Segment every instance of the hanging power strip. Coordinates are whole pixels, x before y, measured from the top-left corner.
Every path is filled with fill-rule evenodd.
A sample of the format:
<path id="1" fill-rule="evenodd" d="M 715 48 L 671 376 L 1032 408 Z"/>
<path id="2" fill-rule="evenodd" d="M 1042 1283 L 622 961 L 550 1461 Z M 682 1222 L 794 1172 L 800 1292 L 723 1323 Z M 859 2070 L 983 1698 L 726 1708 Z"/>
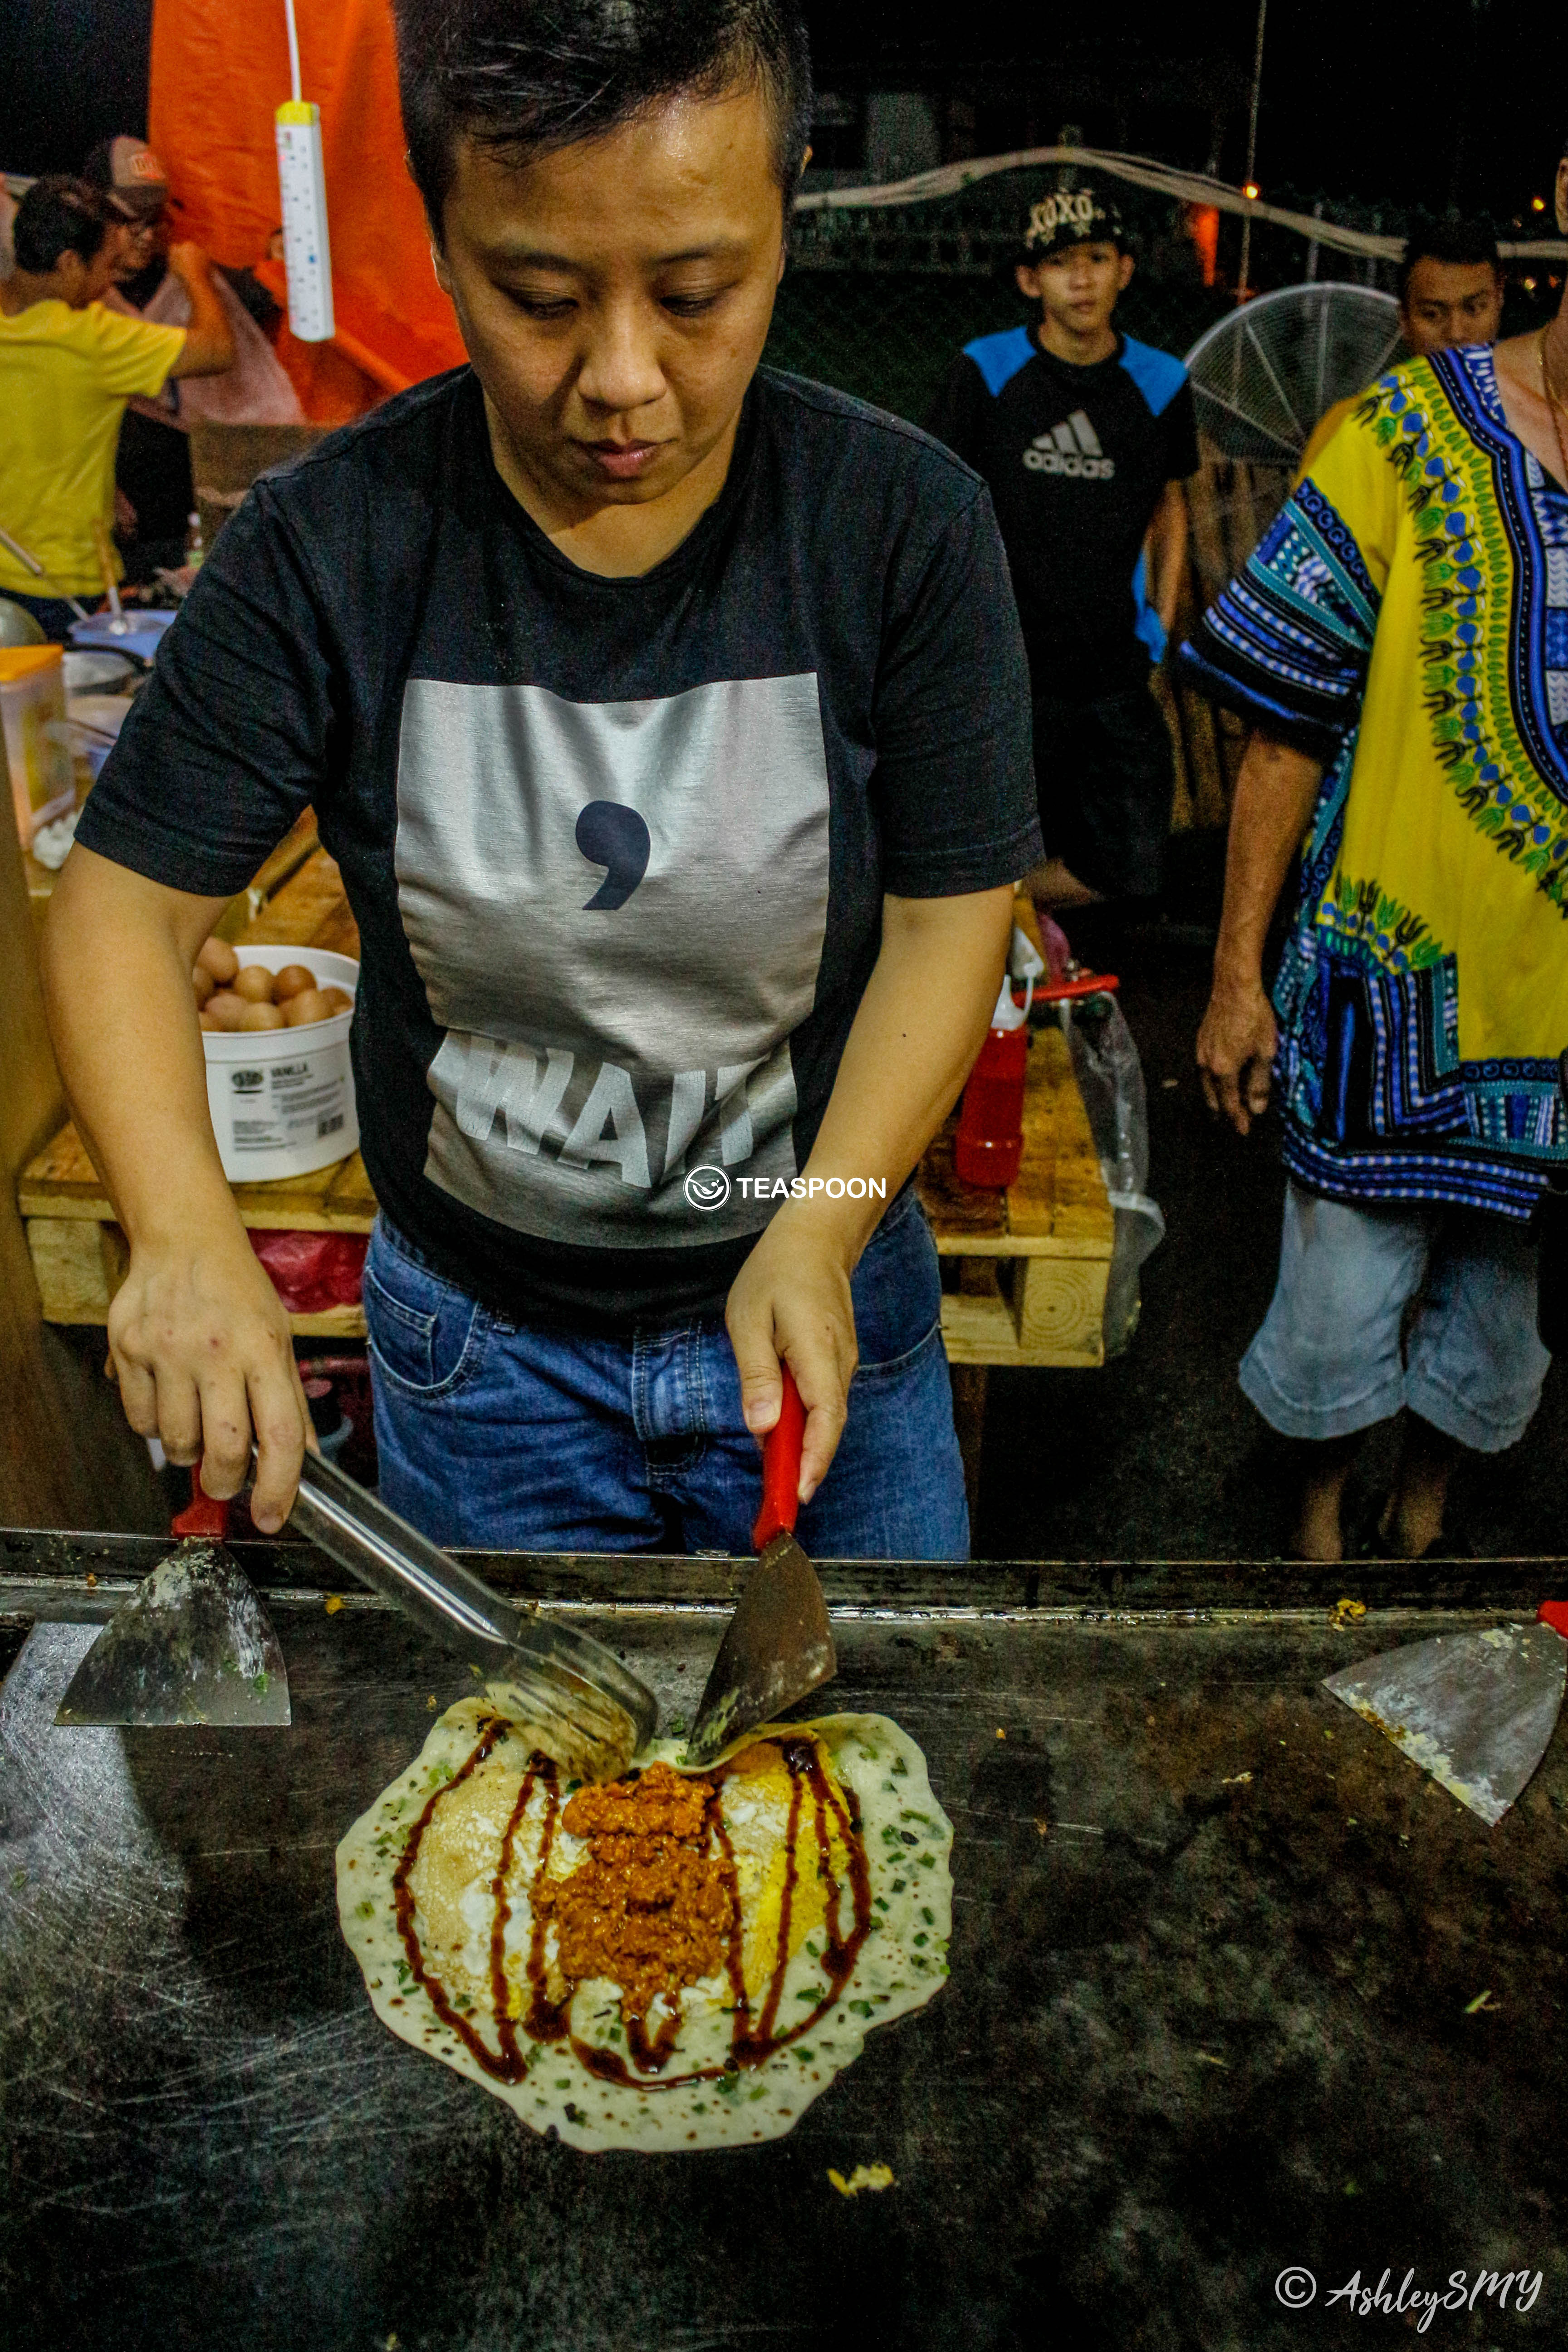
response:
<path id="1" fill-rule="evenodd" d="M 303 341 L 330 341 L 335 331 L 320 111 L 314 103 L 295 100 L 279 105 L 275 119 L 290 331 Z"/>

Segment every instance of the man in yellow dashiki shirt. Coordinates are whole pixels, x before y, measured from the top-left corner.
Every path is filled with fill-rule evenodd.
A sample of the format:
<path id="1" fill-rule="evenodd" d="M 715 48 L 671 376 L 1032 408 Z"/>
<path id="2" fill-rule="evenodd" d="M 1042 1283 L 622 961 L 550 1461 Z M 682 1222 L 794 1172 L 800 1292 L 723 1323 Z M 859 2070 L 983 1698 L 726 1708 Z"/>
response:
<path id="1" fill-rule="evenodd" d="M 1568 1162 L 1568 1131 L 1556 1061 L 1568 1038 L 1568 314 L 1545 332 L 1412 361 L 1373 385 L 1182 653 L 1190 676 L 1255 720 L 1233 813 L 1215 983 L 1196 1049 L 1207 1099 L 1245 1134 L 1278 1082 L 1288 1183 L 1279 1287 L 1241 1368 L 1242 1388 L 1277 1432 L 1303 1444 L 1297 1550 L 1311 1559 L 1342 1557 L 1341 1495 L 1362 1432 L 1407 1407 L 1405 1447 L 1382 1532 L 1395 1551 L 1419 1557 L 1439 1535 L 1448 1473 L 1460 1447 L 1495 1452 L 1518 1441 L 1534 1412 L 1548 1360 L 1536 1334 L 1533 1213 L 1550 1174 Z M 1260 978 L 1266 933 L 1293 855 L 1301 848 L 1300 898 L 1269 1003 Z M 1559 170 L 1559 220 L 1568 226 L 1568 162 Z"/>

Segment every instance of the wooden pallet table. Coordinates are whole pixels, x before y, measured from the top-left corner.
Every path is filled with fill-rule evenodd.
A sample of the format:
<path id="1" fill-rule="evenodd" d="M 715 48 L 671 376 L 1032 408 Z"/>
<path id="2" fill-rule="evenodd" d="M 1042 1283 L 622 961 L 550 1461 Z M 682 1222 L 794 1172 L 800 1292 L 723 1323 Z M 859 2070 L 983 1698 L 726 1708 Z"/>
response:
<path id="1" fill-rule="evenodd" d="M 1104 1360 L 1102 1318 L 1114 1239 L 1114 1221 L 1064 1034 L 1049 1026 L 1033 1034 L 1026 1084 L 1024 1155 L 1017 1181 L 1005 1193 L 974 1192 L 958 1181 L 953 1163 L 954 1117 L 929 1149 L 917 1184 L 944 1265 L 942 1331 L 953 1375 L 956 1414 L 973 1503 L 989 1370 L 993 1366 L 1099 1367 Z M 67 1124 L 27 1165 L 18 1183 L 18 1203 L 47 1321 L 101 1325 L 126 1268 L 128 1245 L 74 1126 Z M 320 846 L 307 815 L 219 926 L 243 957 L 247 945 L 278 942 L 358 955 L 358 939 L 335 864 Z M 369 1234 L 377 1206 L 358 1153 L 306 1177 L 234 1186 L 242 1218 L 249 1228 Z M 290 1318 L 297 1335 L 363 1338 L 363 1312 L 357 1305 Z M 1020 920 L 1032 929 L 1032 912 L 1020 901 Z"/>
<path id="2" fill-rule="evenodd" d="M 1017 1180 L 1005 1192 L 978 1192 L 961 1183 L 953 1164 L 954 1114 L 922 1160 L 916 1183 L 943 1263 L 942 1333 L 952 1377 L 955 1417 L 973 1519 L 976 1506 L 990 1369 L 995 1366 L 1096 1368 L 1104 1363 L 1103 1313 L 1114 1242 L 1114 1219 L 1064 1033 L 1051 1026 L 1033 1033 L 1026 1078 L 1023 1157 Z"/>
<path id="3" fill-rule="evenodd" d="M 18 1184 L 18 1203 L 47 1321 L 102 1325 L 128 1264 L 128 1245 L 106 1193 L 73 1125 L 68 1124 L 26 1168 Z M 307 1176 L 233 1186 L 243 1221 L 252 1230 L 300 1230 L 369 1234 L 377 1206 L 358 1152 Z M 296 1335 L 363 1339 L 366 1325 L 358 1304 L 289 1318 Z"/>
<path id="4" fill-rule="evenodd" d="M 952 1286 L 942 1297 L 942 1338 L 954 1370 L 1011 1364 L 1092 1368 L 1103 1362 L 1101 1320 L 1114 1234 L 1113 1220 L 1064 1037 L 1050 1028 L 1036 1034 L 1030 1052 L 1025 1108 L 1026 1148 L 1018 1181 L 1007 1193 L 976 1192 L 960 1184 L 952 1167 L 953 1120 L 932 1143 L 917 1184 Z M 66 1124 L 26 1168 L 18 1184 L 18 1202 L 47 1321 L 102 1324 L 126 1264 L 126 1244 L 110 1203 L 73 1125 Z M 370 1233 L 377 1206 L 358 1152 L 309 1176 L 234 1186 L 244 1222 L 250 1228 Z M 364 1320 L 358 1307 L 293 1318 L 297 1332 L 315 1336 L 362 1337 Z"/>
<path id="5" fill-rule="evenodd" d="M 959 1261 L 942 1303 L 943 1335 L 953 1364 L 1095 1367 L 1104 1363 L 1102 1318 L 1114 1239 L 1114 1220 L 1064 1034 L 1047 1027 L 1033 1034 L 1026 1080 L 1024 1154 L 1017 1181 L 1006 1192 L 976 1192 L 960 1182 L 953 1166 L 954 1116 L 922 1160 L 917 1185 L 942 1256 Z"/>

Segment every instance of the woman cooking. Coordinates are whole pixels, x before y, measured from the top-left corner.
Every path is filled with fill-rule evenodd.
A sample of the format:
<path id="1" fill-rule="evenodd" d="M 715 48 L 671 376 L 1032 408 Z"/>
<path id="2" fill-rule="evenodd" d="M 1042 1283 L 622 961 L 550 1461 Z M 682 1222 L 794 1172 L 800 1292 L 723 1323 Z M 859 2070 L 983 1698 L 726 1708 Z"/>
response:
<path id="1" fill-rule="evenodd" d="M 964 1557 L 967 1529 L 931 1237 L 907 1181 L 984 1036 L 1010 932 L 1013 878 L 1038 857 L 1023 652 L 988 496 L 971 472 L 917 432 L 831 391 L 760 369 L 810 116 L 809 69 L 799 16 L 776 0 L 398 0 L 403 105 L 411 160 L 471 366 L 412 390 L 258 488 L 219 540 L 97 787 L 53 903 L 45 947 L 53 1021 L 69 1095 L 132 1244 L 109 1335 L 128 1415 L 221 1496 L 238 1489 L 257 1438 L 256 1520 L 275 1528 L 289 1509 L 308 1425 L 284 1314 L 248 1245 L 212 1141 L 188 966 L 216 916 L 308 803 L 342 871 L 363 940 L 353 1044 L 364 1154 L 382 1210 L 364 1275 L 384 1497 L 442 1541 L 531 1549 L 745 1549 L 757 1491 L 756 1439 L 777 1421 L 786 1361 L 806 1403 L 801 1539 L 825 1555 Z M 121 981 L 110 1006 L 91 977 L 111 961 Z"/>

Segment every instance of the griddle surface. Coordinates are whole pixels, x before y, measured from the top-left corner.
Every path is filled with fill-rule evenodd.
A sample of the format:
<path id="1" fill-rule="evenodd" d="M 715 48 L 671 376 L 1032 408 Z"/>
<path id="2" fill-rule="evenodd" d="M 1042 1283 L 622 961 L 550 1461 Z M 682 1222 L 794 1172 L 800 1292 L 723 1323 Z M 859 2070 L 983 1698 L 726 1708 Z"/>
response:
<path id="1" fill-rule="evenodd" d="M 395 2347 L 396 2352 L 699 2352 L 827 2347 L 1278 2347 L 1344 2338 L 1345 2309 L 1323 2299 L 1355 2271 L 1441 2286 L 1456 2268 L 1545 2271 L 1532 2312 L 1437 2313 L 1433 2344 L 1561 2339 L 1568 2273 L 1561 2232 L 1568 1781 L 1561 1735 L 1516 1811 L 1489 1832 L 1317 1686 L 1321 1675 L 1396 1640 L 1484 1622 L 1486 1571 L 1434 1573 L 1469 1610 L 1385 1607 L 1342 1633 L 1280 1573 L 1281 1608 L 1237 1608 L 1238 1579 L 1215 1579 L 1225 1614 L 1203 1614 L 1201 1570 L 1137 1572 L 1141 1607 L 1165 1594 L 1184 1615 L 1052 1614 L 1049 1574 L 998 1570 L 973 1588 L 933 1570 L 827 1571 L 841 1670 L 823 1706 L 884 1709 L 920 1742 L 955 1830 L 952 1979 L 926 2010 L 881 2032 L 784 2139 L 737 2153 L 585 2156 L 535 2137 L 485 2092 L 384 2032 L 336 1925 L 332 1851 L 345 1828 L 417 1750 L 437 1708 L 473 1685 L 395 1614 L 365 1601 L 327 1615 L 306 1553 L 273 1547 L 251 1559 L 289 1660 L 293 1728 L 247 1733 L 56 1731 L 51 1713 L 91 1629 L 37 1622 L 0 1696 L 0 2112 L 12 2169 L 3 2238 L 9 2346 Z M 642 1606 L 574 1612 L 687 1716 L 701 1686 L 735 1571 L 706 1562 L 647 1571 Z M 12 1619 L 100 1616 L 156 1547 L 12 1543 Z M 826 2173 L 888 2163 L 897 2187 L 845 2201 Z M 1274 2281 L 1295 2263 L 1321 2283 L 1312 2309 L 1284 2310 Z M 1491 1571 L 1500 1617 L 1544 1574 Z M 579 1562 L 576 1590 L 637 1590 Z M 518 1590 L 552 1581 L 536 1563 L 510 1564 Z"/>

